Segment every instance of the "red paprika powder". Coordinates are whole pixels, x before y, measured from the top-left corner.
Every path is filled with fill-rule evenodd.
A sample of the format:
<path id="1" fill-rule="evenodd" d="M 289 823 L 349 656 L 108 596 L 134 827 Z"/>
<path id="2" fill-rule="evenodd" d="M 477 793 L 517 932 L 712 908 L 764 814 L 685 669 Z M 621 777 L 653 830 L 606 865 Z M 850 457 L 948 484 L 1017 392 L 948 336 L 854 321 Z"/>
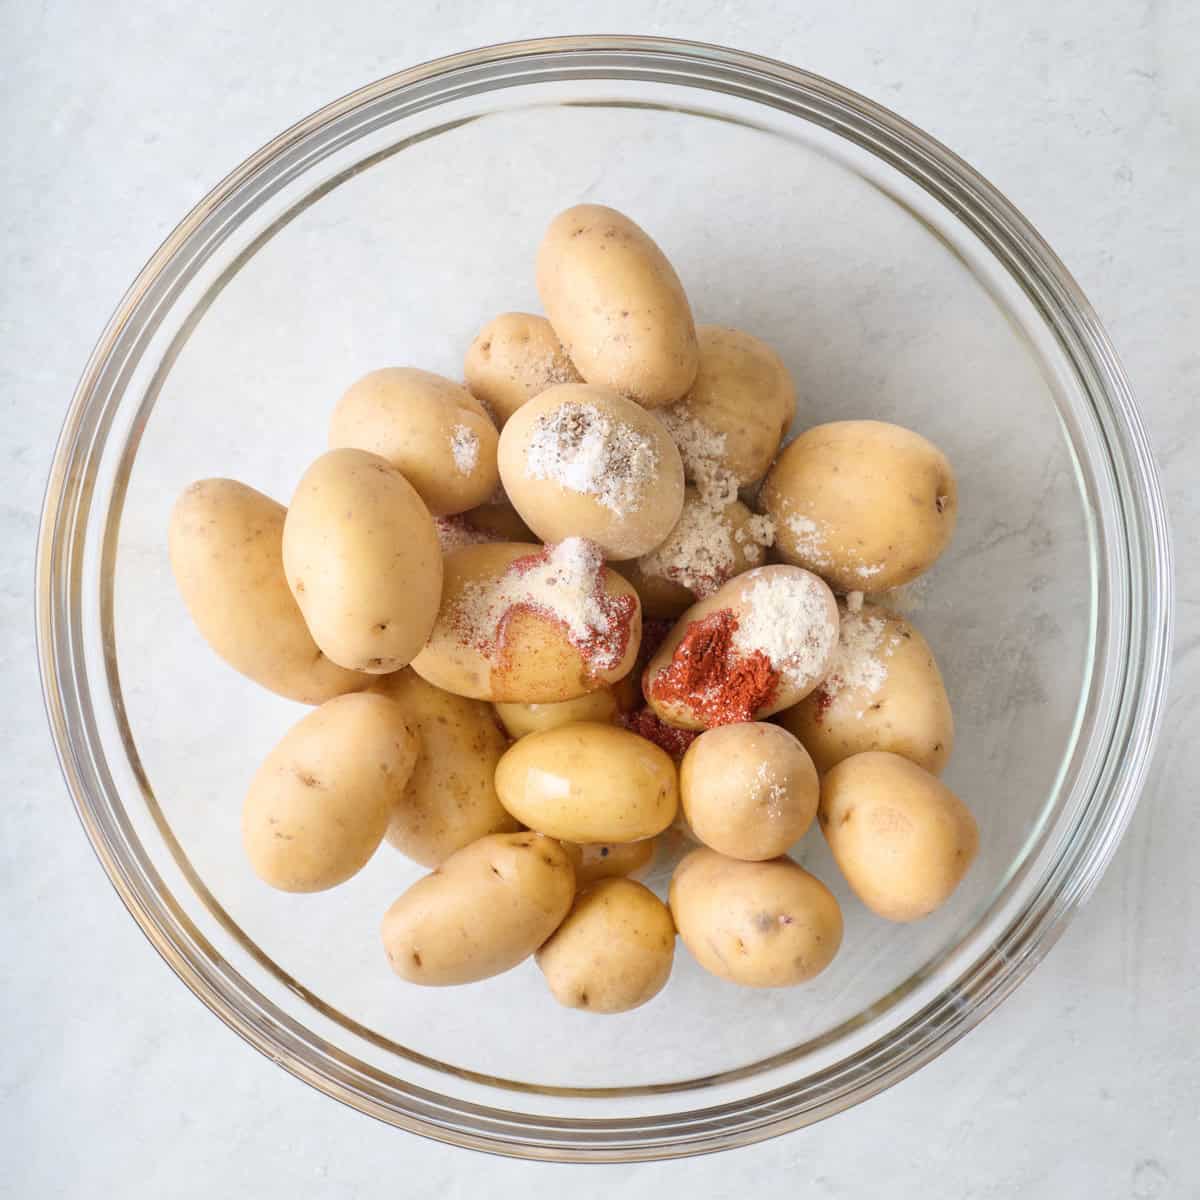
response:
<path id="1" fill-rule="evenodd" d="M 758 650 L 745 655 L 734 648 L 733 635 L 739 624 L 732 609 L 721 609 L 689 624 L 668 665 L 653 677 L 644 679 L 645 694 L 652 699 L 685 706 L 693 716 L 707 727 L 753 720 L 755 712 L 768 703 L 776 691 L 779 675 L 766 655 Z"/>

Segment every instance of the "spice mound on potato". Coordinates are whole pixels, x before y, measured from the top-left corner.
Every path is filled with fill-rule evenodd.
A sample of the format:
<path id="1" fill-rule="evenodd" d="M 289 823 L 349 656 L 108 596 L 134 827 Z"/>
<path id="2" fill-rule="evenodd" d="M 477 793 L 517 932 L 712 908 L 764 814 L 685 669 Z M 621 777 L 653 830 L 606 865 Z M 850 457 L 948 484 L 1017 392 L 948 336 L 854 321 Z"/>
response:
<path id="1" fill-rule="evenodd" d="M 820 578 L 800 568 L 775 565 L 746 571 L 685 612 L 652 659 L 644 672 L 644 691 L 651 708 L 666 723 L 690 729 L 757 720 L 796 704 L 827 675 L 838 638 L 838 608 L 832 592 Z"/>
<path id="2" fill-rule="evenodd" d="M 684 497 L 683 467 L 679 452 L 661 423 L 638 405 L 605 388 L 568 383 L 545 391 L 519 409 L 504 427 L 499 446 L 499 468 L 505 491 L 529 528 L 547 543 L 578 535 L 590 539 L 610 559 L 630 559 L 652 550 L 666 538 L 681 515 Z"/>
<path id="3" fill-rule="evenodd" d="M 594 546 L 579 537 L 546 548 L 504 543 L 466 546 L 445 556 L 445 577 L 440 609 L 428 641 L 412 662 L 413 669 L 431 684 L 458 695 L 500 702 L 547 704 L 566 701 L 600 689 L 624 676 L 635 662 L 641 631 L 640 606 L 632 586 L 604 564 Z"/>

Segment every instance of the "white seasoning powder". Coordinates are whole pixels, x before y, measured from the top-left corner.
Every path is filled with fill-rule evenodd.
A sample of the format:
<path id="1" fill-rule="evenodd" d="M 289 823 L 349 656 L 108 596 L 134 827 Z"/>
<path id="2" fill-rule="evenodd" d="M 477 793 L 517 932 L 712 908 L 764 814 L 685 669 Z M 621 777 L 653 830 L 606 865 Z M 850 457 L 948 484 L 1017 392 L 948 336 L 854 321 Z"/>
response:
<path id="1" fill-rule="evenodd" d="M 787 787 L 778 780 L 770 764 L 765 761 L 759 763 L 755 777 L 756 786 L 754 799 L 765 806 L 767 816 L 772 819 L 778 819 L 782 814 L 782 803 L 787 795 Z"/>
<path id="2" fill-rule="evenodd" d="M 451 447 L 455 465 L 460 474 L 468 474 L 474 469 L 478 462 L 479 448 L 479 441 L 477 436 L 469 427 L 459 424 L 453 429 L 451 440 Z"/>
<path id="3" fill-rule="evenodd" d="M 470 526 L 462 515 L 433 518 L 442 553 L 448 553 L 464 546 L 492 542 L 498 540 L 490 534 Z"/>
<path id="4" fill-rule="evenodd" d="M 550 480 L 569 490 L 591 496 L 616 516 L 623 516 L 639 508 L 646 486 L 655 478 L 658 465 L 658 454 L 650 438 L 633 428 L 588 405 L 568 401 L 535 421 L 525 457 L 526 471 L 530 478 Z"/>
<path id="5" fill-rule="evenodd" d="M 733 636 L 733 646 L 746 656 L 758 651 L 765 655 L 773 668 L 795 686 L 805 686 L 820 678 L 838 636 L 838 624 L 830 620 L 827 590 L 820 580 L 810 574 L 772 573 L 769 567 L 739 593 L 744 608 Z"/>
<path id="6" fill-rule="evenodd" d="M 664 424 L 679 450 L 687 478 L 695 483 L 702 497 L 712 506 L 723 508 L 738 498 L 738 482 L 735 475 L 724 465 L 727 441 L 726 435 L 712 430 L 693 415 L 685 400 L 674 405 L 656 410 L 655 414 Z"/>
<path id="7" fill-rule="evenodd" d="M 901 635 L 884 618 L 873 613 L 848 611 L 842 615 L 837 646 L 829 674 L 821 688 L 832 705 L 857 704 L 854 717 L 861 718 L 872 696 L 878 693 L 889 676 L 887 662 L 901 641 Z"/>
<path id="8" fill-rule="evenodd" d="M 545 549 L 532 563 L 510 568 L 497 578 L 468 584 L 459 596 L 453 620 L 466 640 L 482 648 L 492 648 L 505 617 L 515 609 L 534 609 L 563 624 L 572 643 L 589 643 L 589 660 L 601 670 L 614 666 L 624 647 L 604 598 L 604 564 L 598 547 L 582 538 L 572 537 Z"/>
<path id="9" fill-rule="evenodd" d="M 786 518 L 785 523 L 793 537 L 796 552 L 808 562 L 816 566 L 828 566 L 830 561 L 824 547 L 822 528 L 813 519 L 800 514 L 792 514 Z"/>
<path id="10" fill-rule="evenodd" d="M 685 501 L 681 516 L 671 533 L 659 547 L 639 560 L 639 566 L 646 575 L 661 577 L 686 587 L 699 599 L 714 591 L 732 575 L 736 564 L 735 551 L 730 528 L 721 511 L 708 506 L 697 496 L 689 494 Z"/>

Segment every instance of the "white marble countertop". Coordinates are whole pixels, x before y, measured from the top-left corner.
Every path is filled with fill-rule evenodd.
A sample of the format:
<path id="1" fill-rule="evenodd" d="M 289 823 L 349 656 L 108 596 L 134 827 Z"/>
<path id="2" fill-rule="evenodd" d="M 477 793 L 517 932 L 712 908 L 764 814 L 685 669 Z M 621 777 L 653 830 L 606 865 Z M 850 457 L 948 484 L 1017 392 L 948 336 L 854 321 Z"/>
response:
<path id="1" fill-rule="evenodd" d="M 0 782 L 6 805 L 0 879 L 4 1052 L 0 1057 L 0 1196 L 439 1196 L 690 1193 L 697 1196 L 1190 1197 L 1200 1194 L 1200 804 L 1200 741 L 1193 726 L 1200 701 L 1200 416 L 1200 237 L 1193 217 L 1200 206 L 1200 7 L 1190 0 L 1016 0 L 1000 5 L 872 0 L 850 5 L 610 0 L 600 10 L 538 0 L 400 5 L 360 0 L 94 4 L 54 1 L 0 8 L 0 68 L 6 186 L 0 192 L 0 439 L 5 467 L 0 516 L 0 659 L 7 716 Z M 1156 765 L 1132 828 L 1093 899 L 1033 978 L 953 1051 L 888 1093 L 816 1128 L 720 1158 L 633 1167 L 541 1167 L 461 1152 L 405 1135 L 336 1105 L 249 1050 L 175 981 L 125 913 L 94 859 L 66 797 L 44 727 L 32 642 L 33 541 L 47 466 L 64 407 L 90 348 L 123 289 L 168 230 L 210 184 L 286 124 L 366 80 L 455 49 L 512 38 L 599 29 L 714 40 L 792 60 L 879 99 L 938 136 L 984 172 L 1023 209 L 1067 261 L 1107 323 L 1131 375 L 1165 473 L 1177 539 L 1179 614 L 1174 690 Z"/>

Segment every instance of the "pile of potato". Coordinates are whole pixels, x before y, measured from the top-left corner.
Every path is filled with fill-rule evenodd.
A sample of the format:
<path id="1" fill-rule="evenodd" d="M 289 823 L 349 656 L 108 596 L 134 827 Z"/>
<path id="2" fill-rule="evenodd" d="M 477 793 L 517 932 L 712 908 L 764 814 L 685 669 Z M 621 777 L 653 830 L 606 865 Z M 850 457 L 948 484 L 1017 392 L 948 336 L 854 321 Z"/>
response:
<path id="1" fill-rule="evenodd" d="M 302 474 L 288 508 L 235 480 L 207 479 L 187 487 L 172 511 L 169 552 L 180 592 L 200 632 L 225 662 L 274 693 L 314 707 L 265 758 L 246 793 L 242 832 L 250 866 L 265 883 L 292 893 L 326 890 L 358 873 L 384 841 L 432 871 L 402 894 L 382 917 L 382 941 L 394 973 L 422 985 L 452 985 L 488 978 L 533 956 L 560 1004 L 605 1014 L 637 1008 L 662 990 L 672 970 L 676 933 L 705 970 L 747 987 L 793 986 L 826 969 L 842 942 L 842 915 L 831 891 L 786 855 L 816 818 L 851 889 L 879 917 L 908 922 L 934 911 L 954 892 L 978 849 L 972 814 L 937 778 L 952 750 L 953 718 L 939 671 L 926 641 L 901 614 L 865 599 L 914 580 L 939 557 L 953 532 L 958 493 L 942 452 L 915 432 L 876 421 L 842 421 L 811 428 L 780 449 L 796 409 L 793 385 L 778 355 L 747 332 L 695 325 L 684 287 L 662 251 L 640 227 L 611 208 L 583 204 L 554 219 L 537 254 L 537 283 L 547 316 L 505 313 L 483 328 L 465 355 L 465 386 L 415 367 L 378 369 L 353 385 L 333 408 L 328 450 Z M 807 648 L 743 722 L 724 723 L 700 692 L 669 701 L 649 686 L 663 670 L 691 668 L 714 649 L 694 635 L 713 614 L 771 647 L 774 632 L 795 632 Z M 681 830 L 698 844 L 674 867 L 667 903 L 629 876 L 646 871 L 666 830 Z M 811 592 L 811 629 L 773 631 L 754 596 L 797 585 Z M 643 638 L 643 616 L 655 619 L 658 642 Z M 728 681 L 708 662 L 712 689 Z M 763 671 L 783 665 L 756 650 Z"/>

